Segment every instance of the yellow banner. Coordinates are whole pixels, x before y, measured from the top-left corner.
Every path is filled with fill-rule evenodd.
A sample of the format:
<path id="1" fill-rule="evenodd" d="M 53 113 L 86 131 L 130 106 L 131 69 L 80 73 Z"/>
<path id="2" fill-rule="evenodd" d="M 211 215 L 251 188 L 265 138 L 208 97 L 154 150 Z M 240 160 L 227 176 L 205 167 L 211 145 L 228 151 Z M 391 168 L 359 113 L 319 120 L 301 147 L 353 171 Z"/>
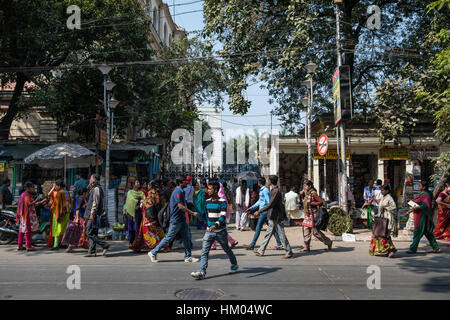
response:
<path id="1" fill-rule="evenodd" d="M 338 158 L 337 154 L 337 150 L 333 150 L 329 149 L 325 155 L 326 159 L 331 160 L 337 160 Z M 314 159 L 323 159 L 324 157 L 319 154 L 317 149 L 314 149 L 313 153 L 314 157 Z M 350 151 L 348 148 L 346 151 L 346 159 L 349 160 L 351 156 Z"/>
<path id="2" fill-rule="evenodd" d="M 379 160 L 409 160 L 410 158 L 410 150 L 406 148 L 383 148 L 385 149 L 380 149 L 379 154 Z"/>
<path id="3" fill-rule="evenodd" d="M 5 170 L 5 163 L 4 162 L 0 162 L 0 172 L 4 172 Z"/>

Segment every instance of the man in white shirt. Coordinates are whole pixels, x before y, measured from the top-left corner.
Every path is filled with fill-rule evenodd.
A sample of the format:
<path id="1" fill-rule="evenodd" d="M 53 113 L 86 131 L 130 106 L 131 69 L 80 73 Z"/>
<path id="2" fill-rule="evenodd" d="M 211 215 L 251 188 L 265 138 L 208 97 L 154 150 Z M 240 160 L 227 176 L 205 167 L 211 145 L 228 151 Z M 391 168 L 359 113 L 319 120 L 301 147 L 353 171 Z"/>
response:
<path id="1" fill-rule="evenodd" d="M 373 197 L 373 199 L 376 201 L 372 201 L 374 216 L 377 216 L 378 214 L 378 204 L 383 197 L 383 196 L 381 193 L 382 180 L 378 179 L 376 182 L 376 187 L 374 188 Z"/>
<path id="2" fill-rule="evenodd" d="M 299 208 L 300 203 L 300 199 L 297 188 L 296 187 L 292 187 L 289 192 L 285 194 L 285 204 L 286 214 L 289 220 L 290 219 L 299 219 L 301 218 Z"/>

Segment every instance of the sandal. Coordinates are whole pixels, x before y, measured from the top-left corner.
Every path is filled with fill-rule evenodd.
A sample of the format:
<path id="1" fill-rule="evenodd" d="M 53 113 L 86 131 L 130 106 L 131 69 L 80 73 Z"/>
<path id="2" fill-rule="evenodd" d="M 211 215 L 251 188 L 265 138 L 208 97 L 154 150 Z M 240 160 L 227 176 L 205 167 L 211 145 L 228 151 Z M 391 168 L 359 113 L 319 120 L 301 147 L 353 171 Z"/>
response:
<path id="1" fill-rule="evenodd" d="M 437 254 L 442 253 L 441 249 L 435 249 L 437 250 L 433 250 L 429 253 L 433 253 Z"/>
<path id="2" fill-rule="evenodd" d="M 284 250 L 284 249 L 283 245 L 277 245 L 277 247 L 276 245 L 274 249 L 277 250 Z"/>
<path id="3" fill-rule="evenodd" d="M 308 248 L 304 248 L 299 250 L 301 252 L 310 252 L 310 249 Z"/>

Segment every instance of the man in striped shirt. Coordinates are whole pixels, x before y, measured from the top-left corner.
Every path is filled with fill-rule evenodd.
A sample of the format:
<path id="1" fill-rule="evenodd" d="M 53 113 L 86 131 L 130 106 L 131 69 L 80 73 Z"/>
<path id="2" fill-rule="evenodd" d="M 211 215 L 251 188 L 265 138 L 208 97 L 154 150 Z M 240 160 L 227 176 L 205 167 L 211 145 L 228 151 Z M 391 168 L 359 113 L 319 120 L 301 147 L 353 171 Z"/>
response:
<path id="1" fill-rule="evenodd" d="M 203 239 L 200 270 L 196 272 L 192 272 L 190 275 L 196 279 L 201 280 L 205 278 L 208 264 L 208 257 L 212 244 L 217 240 L 227 255 L 231 263 L 230 273 L 234 273 L 237 272 L 238 267 L 236 258 L 228 244 L 227 235 L 228 235 L 226 227 L 226 213 L 227 209 L 226 200 L 219 197 L 218 194 L 220 187 L 219 182 L 209 182 L 207 192 L 210 197 L 206 200 L 207 220 L 207 229 Z"/>

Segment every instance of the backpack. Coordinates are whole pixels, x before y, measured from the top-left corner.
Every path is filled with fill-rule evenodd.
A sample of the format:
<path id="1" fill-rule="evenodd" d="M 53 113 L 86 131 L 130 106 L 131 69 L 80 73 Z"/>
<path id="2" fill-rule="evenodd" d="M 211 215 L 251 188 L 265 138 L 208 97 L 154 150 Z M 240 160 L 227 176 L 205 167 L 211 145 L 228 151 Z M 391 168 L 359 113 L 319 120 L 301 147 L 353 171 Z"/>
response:
<path id="1" fill-rule="evenodd" d="M 169 203 L 166 203 L 164 207 L 158 212 L 158 219 L 157 219 L 159 224 L 163 229 L 167 229 L 169 227 L 170 219 L 170 208 Z"/>

